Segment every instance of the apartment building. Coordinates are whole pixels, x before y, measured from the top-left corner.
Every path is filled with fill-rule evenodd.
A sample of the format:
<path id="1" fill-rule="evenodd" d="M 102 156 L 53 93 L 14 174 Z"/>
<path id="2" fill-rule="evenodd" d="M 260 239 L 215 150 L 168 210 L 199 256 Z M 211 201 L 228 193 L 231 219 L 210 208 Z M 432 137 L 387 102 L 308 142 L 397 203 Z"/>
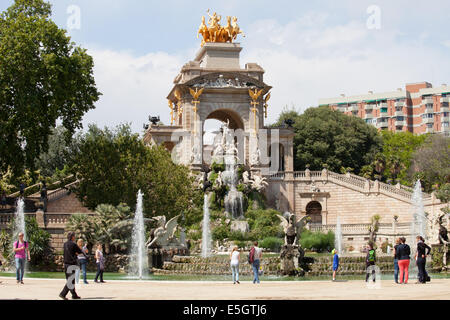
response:
<path id="1" fill-rule="evenodd" d="M 368 94 L 362 95 L 348 96 L 342 95 L 336 98 L 319 99 L 319 106 L 325 105 L 349 115 L 357 116 L 363 119 L 368 123 L 376 127 L 380 130 L 390 130 L 395 132 L 408 131 L 415 134 L 438 133 L 449 135 L 449 117 L 450 87 L 445 84 L 435 88 L 428 82 L 406 84 L 404 89 L 400 88 L 395 91 L 380 93 L 374 93 L 370 90 Z"/>

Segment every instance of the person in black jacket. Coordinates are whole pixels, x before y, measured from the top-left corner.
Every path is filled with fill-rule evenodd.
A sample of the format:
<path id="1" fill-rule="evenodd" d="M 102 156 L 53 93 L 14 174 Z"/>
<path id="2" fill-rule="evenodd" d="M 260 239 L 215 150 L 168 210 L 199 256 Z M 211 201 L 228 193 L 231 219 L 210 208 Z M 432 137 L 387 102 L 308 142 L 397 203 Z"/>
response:
<path id="1" fill-rule="evenodd" d="M 397 249 L 401 242 L 400 238 L 397 238 L 396 240 L 396 244 L 394 247 L 394 277 L 395 283 L 398 283 L 399 272 L 398 259 L 398 254 Z"/>
<path id="2" fill-rule="evenodd" d="M 398 283 L 400 284 L 404 283 L 407 284 L 408 280 L 409 273 L 410 255 L 411 254 L 409 245 L 406 244 L 406 239 L 405 237 L 401 237 L 401 244 L 397 247 L 396 251 L 398 258 L 398 263 L 400 271 L 399 274 L 400 278 Z"/>
<path id="3" fill-rule="evenodd" d="M 66 295 L 70 291 L 72 295 L 72 299 L 81 299 L 77 294 L 75 290 L 75 277 L 76 269 L 79 269 L 78 264 L 78 255 L 83 253 L 82 251 L 75 242 L 75 232 L 69 232 L 67 237 L 68 241 L 64 243 L 64 270 L 66 278 L 66 284 L 63 289 L 59 295 L 63 300 L 67 300 Z M 67 280 L 71 277 L 72 275 L 72 280 L 70 284 Z"/>
<path id="4" fill-rule="evenodd" d="M 426 258 L 429 254 L 431 250 L 429 246 L 425 244 L 424 239 L 421 235 L 416 237 L 417 245 L 416 257 L 416 262 L 418 269 L 418 281 L 415 283 L 420 283 L 425 284 L 427 279 L 428 275 L 425 268 L 426 264 Z"/>

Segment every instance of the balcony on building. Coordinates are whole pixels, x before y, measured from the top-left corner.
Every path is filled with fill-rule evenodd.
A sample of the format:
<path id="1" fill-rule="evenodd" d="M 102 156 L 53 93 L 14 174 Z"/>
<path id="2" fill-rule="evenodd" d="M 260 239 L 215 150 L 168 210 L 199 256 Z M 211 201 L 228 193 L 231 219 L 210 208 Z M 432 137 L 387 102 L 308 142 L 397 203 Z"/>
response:
<path id="1" fill-rule="evenodd" d="M 357 104 L 352 104 L 348 106 L 347 111 L 350 112 L 358 112 L 359 110 L 359 108 Z"/>
<path id="2" fill-rule="evenodd" d="M 434 133 L 434 128 L 430 127 L 432 128 L 428 128 L 427 126 L 425 133 Z"/>
<path id="3" fill-rule="evenodd" d="M 443 103 L 445 104 L 441 104 L 440 109 L 441 112 L 450 112 L 449 104 L 447 103 Z"/>
<path id="4" fill-rule="evenodd" d="M 444 96 L 440 98 L 440 102 L 443 103 L 447 103 L 447 106 L 450 102 L 450 96 L 445 96 L 444 98 Z"/>
<path id="5" fill-rule="evenodd" d="M 394 115 L 397 117 L 400 116 L 404 116 L 404 112 L 401 110 L 396 110 Z"/>
<path id="6" fill-rule="evenodd" d="M 447 121 L 446 126 L 444 126 L 444 122 L 441 127 L 441 132 L 449 133 L 450 131 L 449 123 Z"/>
<path id="7" fill-rule="evenodd" d="M 430 123 L 434 123 L 434 118 L 432 117 L 427 117 L 423 118 L 422 124 L 423 123 L 427 124 Z"/>
<path id="8" fill-rule="evenodd" d="M 382 107 L 384 108 L 380 108 L 380 116 L 384 117 L 388 116 L 388 108 L 386 107 Z"/>
<path id="9" fill-rule="evenodd" d="M 376 100 L 368 100 L 363 102 L 365 102 L 365 104 L 364 109 L 367 110 L 372 110 L 376 108 L 377 107 L 376 102 Z"/>
<path id="10" fill-rule="evenodd" d="M 433 97 L 431 96 L 423 96 L 422 99 L 422 104 L 433 104 Z"/>
<path id="11" fill-rule="evenodd" d="M 380 102 L 379 104 L 378 102 L 378 107 L 381 108 L 388 108 L 388 103 L 386 102 Z"/>
<path id="12" fill-rule="evenodd" d="M 373 113 L 367 113 L 364 115 L 364 119 L 373 119 L 374 117 Z"/>
<path id="13" fill-rule="evenodd" d="M 377 123 L 377 128 L 388 128 L 388 123 L 387 119 L 381 119 L 381 120 L 379 119 Z"/>
<path id="14" fill-rule="evenodd" d="M 399 100 L 401 101 L 396 101 L 394 105 L 396 106 L 394 107 L 404 107 L 406 104 L 406 100 Z"/>
<path id="15" fill-rule="evenodd" d="M 432 113 L 434 112 L 433 108 L 433 104 L 426 104 L 425 107 L 425 113 Z"/>
<path id="16" fill-rule="evenodd" d="M 395 120 L 395 126 L 398 127 L 402 127 L 406 125 L 406 121 L 404 120 Z"/>
<path id="17" fill-rule="evenodd" d="M 450 117 L 448 112 L 446 113 L 442 113 L 441 116 L 441 121 L 442 123 L 447 122 L 449 122 L 450 121 Z"/>

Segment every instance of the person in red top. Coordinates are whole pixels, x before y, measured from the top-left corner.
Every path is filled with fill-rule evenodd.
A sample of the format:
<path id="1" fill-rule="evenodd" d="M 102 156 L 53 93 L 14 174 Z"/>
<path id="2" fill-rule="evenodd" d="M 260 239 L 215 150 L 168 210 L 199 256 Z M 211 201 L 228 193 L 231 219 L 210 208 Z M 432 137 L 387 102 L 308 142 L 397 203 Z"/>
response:
<path id="1" fill-rule="evenodd" d="M 31 260 L 30 255 L 29 247 L 27 241 L 24 241 L 24 233 L 20 232 L 18 236 L 18 240 L 14 242 L 13 249 L 13 250 L 15 254 L 16 274 L 17 283 L 19 283 L 24 284 L 23 279 L 25 267 L 25 263 L 27 256 L 29 261 Z"/>

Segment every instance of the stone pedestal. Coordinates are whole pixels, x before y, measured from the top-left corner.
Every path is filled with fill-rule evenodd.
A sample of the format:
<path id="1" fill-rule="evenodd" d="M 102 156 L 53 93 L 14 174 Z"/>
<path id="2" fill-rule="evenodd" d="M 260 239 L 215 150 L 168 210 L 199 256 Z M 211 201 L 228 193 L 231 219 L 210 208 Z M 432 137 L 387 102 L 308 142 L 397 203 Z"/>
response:
<path id="1" fill-rule="evenodd" d="M 39 228 L 45 228 L 45 219 L 44 214 L 45 214 L 43 210 L 41 209 L 40 209 L 36 211 L 36 218 Z"/>
<path id="2" fill-rule="evenodd" d="M 280 255 L 280 263 L 281 267 L 280 270 L 282 275 L 297 276 L 295 275 L 304 276 L 305 273 L 301 267 L 300 268 L 299 262 L 303 257 L 302 251 L 299 250 L 299 246 L 295 245 L 283 245 Z"/>

